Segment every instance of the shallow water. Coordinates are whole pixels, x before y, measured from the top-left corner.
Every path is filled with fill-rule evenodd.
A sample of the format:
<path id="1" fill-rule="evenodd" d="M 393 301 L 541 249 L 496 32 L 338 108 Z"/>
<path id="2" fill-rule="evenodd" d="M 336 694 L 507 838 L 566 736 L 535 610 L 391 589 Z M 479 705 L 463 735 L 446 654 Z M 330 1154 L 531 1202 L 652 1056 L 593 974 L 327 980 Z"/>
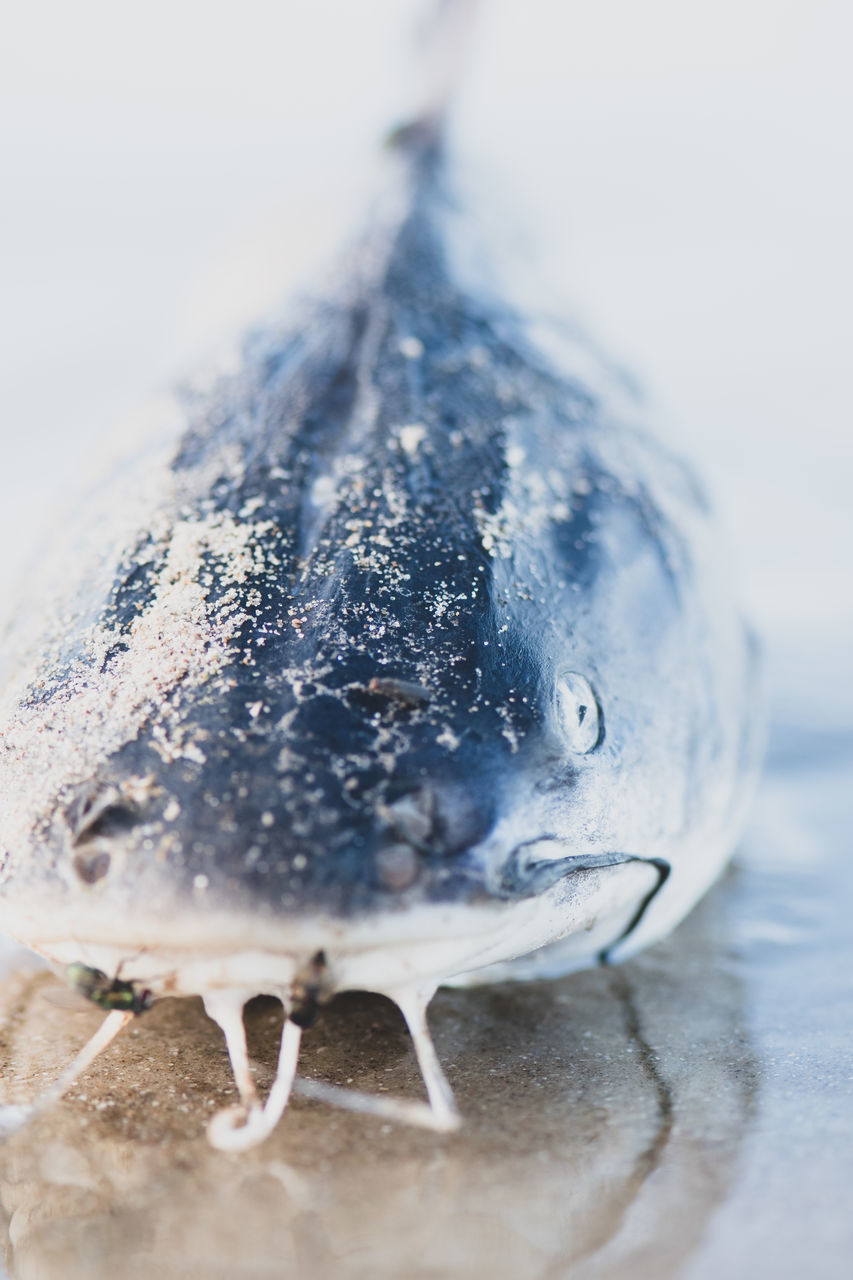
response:
<path id="1" fill-rule="evenodd" d="M 849 924 L 853 874 L 846 842 L 852 739 L 826 743 L 831 758 L 774 770 L 766 781 L 748 841 L 733 870 L 671 939 L 623 967 L 584 972 L 554 982 L 439 993 L 430 1012 L 435 1039 L 467 1121 L 459 1136 L 437 1137 L 295 1100 L 269 1144 L 242 1157 L 217 1154 L 205 1144 L 204 1122 L 230 1095 L 229 1069 L 219 1034 L 195 1002 L 164 1001 L 109 1050 L 63 1103 L 8 1141 L 0 1159 L 0 1191 L 8 1273 L 16 1278 L 247 1276 L 374 1277 L 614 1278 L 846 1275 L 853 1242 L 849 1209 L 853 1170 L 853 936 Z M 340 997 L 306 1037 L 303 1072 L 357 1087 L 418 1096 L 420 1086 L 406 1034 L 394 1007 L 376 997 Z M 61 1067 L 99 1019 L 56 1007 L 40 995 L 53 976 L 33 972 L 8 978 L 2 988 L 3 1102 L 27 1100 Z M 272 1078 L 280 1018 L 275 1002 L 256 1002 L 249 1013 L 250 1040 L 262 1085 Z"/>

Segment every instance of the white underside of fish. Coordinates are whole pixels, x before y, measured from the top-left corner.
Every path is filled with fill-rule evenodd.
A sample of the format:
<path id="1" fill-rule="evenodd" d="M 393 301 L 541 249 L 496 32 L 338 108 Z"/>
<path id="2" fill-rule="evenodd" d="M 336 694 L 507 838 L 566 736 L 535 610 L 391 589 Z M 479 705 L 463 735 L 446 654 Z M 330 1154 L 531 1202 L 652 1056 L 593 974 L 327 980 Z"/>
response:
<path id="1" fill-rule="evenodd" d="M 18 916 L 15 934 L 57 967 L 79 962 L 109 974 L 131 972 L 135 983 L 149 988 L 155 996 L 204 996 L 216 990 L 240 991 L 246 1000 L 259 993 L 281 996 L 287 1005 L 292 982 L 311 954 L 322 950 L 328 958 L 330 991 L 365 990 L 395 998 L 402 989 L 495 980 L 491 965 L 504 964 L 506 977 L 513 977 L 509 963 L 562 939 L 567 969 L 587 964 L 619 936 L 656 880 L 655 869 L 640 862 L 627 862 L 616 866 L 575 872 L 569 901 L 561 884 L 534 898 L 511 902 L 418 907 L 369 919 L 339 920 L 317 916 L 277 921 L 227 915 L 172 921 L 158 918 L 116 921 L 112 932 L 107 921 L 82 922 L 78 931 L 59 918 L 52 930 L 50 916 L 41 912 L 28 929 Z"/>

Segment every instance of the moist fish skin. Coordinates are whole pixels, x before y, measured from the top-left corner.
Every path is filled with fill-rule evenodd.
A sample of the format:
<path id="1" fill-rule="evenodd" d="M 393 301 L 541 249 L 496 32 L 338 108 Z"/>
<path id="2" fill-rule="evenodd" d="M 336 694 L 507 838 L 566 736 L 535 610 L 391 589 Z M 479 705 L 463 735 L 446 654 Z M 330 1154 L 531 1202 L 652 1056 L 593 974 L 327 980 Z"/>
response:
<path id="1" fill-rule="evenodd" d="M 241 1104 L 214 1115 L 207 1136 L 218 1149 L 242 1152 L 269 1137 L 293 1094 L 449 1133 L 461 1120 L 429 1034 L 425 1011 L 438 985 L 546 975 L 638 949 L 669 932 L 716 877 L 738 840 L 761 749 L 755 646 L 741 617 L 716 529 L 690 472 L 616 413 L 608 395 L 579 375 L 558 329 L 469 283 L 435 133 L 423 125 L 398 133 L 390 200 L 329 295 L 247 339 L 241 361 L 153 425 L 150 447 L 83 500 L 29 586 L 34 605 L 17 610 L 0 652 L 0 926 L 45 956 L 107 1012 L 99 1030 L 35 1103 L 0 1109 L 0 1139 L 51 1107 L 134 1017 L 162 995 L 200 995 L 225 1036 Z M 381 992 L 396 1001 L 410 1029 L 429 1103 L 362 1094 L 296 1075 L 301 1035 L 325 1000 L 347 988 Z M 277 995 L 286 1010 L 277 1073 L 263 1104 L 252 1075 L 241 1011 L 259 993 Z"/>
<path id="2" fill-rule="evenodd" d="M 60 603 L 17 619 L 9 640 L 0 781 L 0 915 L 5 926 L 36 942 L 39 911 L 87 937 L 106 920 L 195 919 L 378 921 L 421 907 L 513 903 L 561 887 L 567 901 L 578 873 L 641 859 L 673 868 L 647 917 L 664 933 L 715 876 L 734 844 L 758 755 L 754 649 L 735 602 L 703 498 L 688 471 L 537 345 L 527 318 L 456 280 L 447 246 L 456 211 L 432 142 L 414 134 L 399 137 L 394 217 L 382 219 L 353 253 L 351 271 L 335 292 L 247 339 L 240 367 L 181 400 L 182 425 L 110 483 L 105 517 L 97 517 L 98 494 L 80 515 L 81 547 L 60 575 Z M 568 672 L 587 680 L 599 737 L 578 751 L 563 681 Z"/>

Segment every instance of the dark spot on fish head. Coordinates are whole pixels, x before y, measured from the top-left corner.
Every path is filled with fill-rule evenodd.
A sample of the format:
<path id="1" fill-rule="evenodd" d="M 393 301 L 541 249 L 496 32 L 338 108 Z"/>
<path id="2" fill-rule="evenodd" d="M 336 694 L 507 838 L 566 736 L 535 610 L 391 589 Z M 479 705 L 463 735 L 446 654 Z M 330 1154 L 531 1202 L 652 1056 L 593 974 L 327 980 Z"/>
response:
<path id="1" fill-rule="evenodd" d="M 75 855 L 72 861 L 72 865 L 76 874 L 83 883 L 90 885 L 94 884 L 108 876 L 112 860 L 109 852 L 103 851 L 89 857 L 79 854 Z"/>
<path id="2" fill-rule="evenodd" d="M 417 852 L 410 844 L 396 843 L 381 847 L 375 855 L 375 862 L 378 879 L 384 888 L 394 891 L 400 891 L 410 888 L 418 878 L 420 871 L 420 860 Z"/>

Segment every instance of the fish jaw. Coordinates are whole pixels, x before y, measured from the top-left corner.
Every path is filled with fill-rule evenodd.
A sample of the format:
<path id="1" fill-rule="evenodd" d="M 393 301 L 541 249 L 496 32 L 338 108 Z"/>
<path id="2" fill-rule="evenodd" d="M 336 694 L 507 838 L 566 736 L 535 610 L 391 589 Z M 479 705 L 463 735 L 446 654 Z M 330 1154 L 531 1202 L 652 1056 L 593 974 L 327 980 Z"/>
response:
<path id="1" fill-rule="evenodd" d="M 640 861 L 571 872 L 543 893 L 519 900 L 427 905 L 352 919 L 315 915 L 282 920 L 224 912 L 182 918 L 178 929 L 168 918 L 139 916 L 130 922 L 96 914 L 77 924 L 44 907 L 31 919 L 16 914 L 14 935 L 58 967 L 79 963 L 145 986 L 155 997 L 206 995 L 222 989 L 242 993 L 246 1000 L 257 994 L 276 995 L 288 1006 L 296 977 L 313 955 L 322 952 L 328 963 L 327 995 L 346 990 L 368 990 L 396 999 L 401 990 L 435 987 L 464 974 L 523 955 L 569 934 L 583 940 L 577 951 L 588 964 L 618 936 L 654 885 L 655 871 Z"/>

